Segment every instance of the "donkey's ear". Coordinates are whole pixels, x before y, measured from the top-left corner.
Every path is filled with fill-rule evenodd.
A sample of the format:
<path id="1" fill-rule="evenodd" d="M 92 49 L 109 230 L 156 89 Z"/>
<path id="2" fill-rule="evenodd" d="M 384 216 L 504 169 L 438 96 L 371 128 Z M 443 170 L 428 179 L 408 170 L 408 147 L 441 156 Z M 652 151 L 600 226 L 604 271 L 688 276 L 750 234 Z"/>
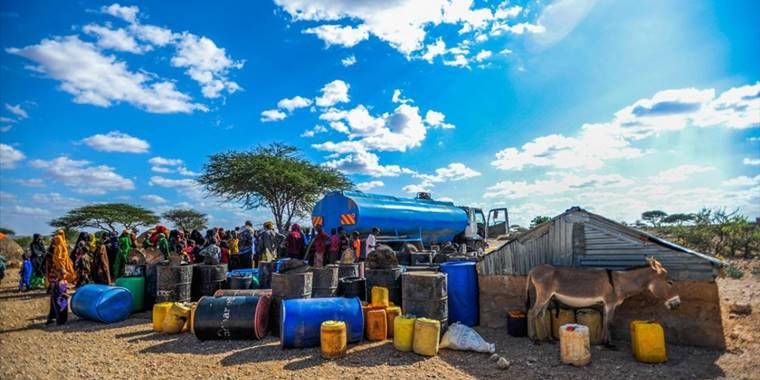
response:
<path id="1" fill-rule="evenodd" d="M 648 265 L 654 266 L 656 261 L 655 260 L 654 256 L 646 256 L 646 258 L 645 258 Z"/>

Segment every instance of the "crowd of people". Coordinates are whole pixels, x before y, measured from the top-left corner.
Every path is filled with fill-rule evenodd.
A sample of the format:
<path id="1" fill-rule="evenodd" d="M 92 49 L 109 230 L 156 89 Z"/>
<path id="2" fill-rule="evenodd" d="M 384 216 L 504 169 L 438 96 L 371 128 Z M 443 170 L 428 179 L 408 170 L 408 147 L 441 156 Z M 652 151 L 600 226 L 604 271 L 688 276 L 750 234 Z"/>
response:
<path id="1" fill-rule="evenodd" d="M 270 261 L 285 257 L 307 261 L 311 266 L 318 267 L 339 262 L 343 263 L 363 260 L 364 254 L 375 250 L 379 228 L 373 228 L 371 233 L 365 237 L 364 246 L 358 232 L 347 233 L 342 227 L 331 229 L 330 234 L 326 233 L 320 225 L 303 232 L 299 224 L 293 224 L 287 233 L 283 234 L 276 230 L 272 222 L 267 222 L 257 231 L 249 220 L 243 226 L 228 230 L 218 227 L 207 229 L 204 234 L 198 230 L 186 231 L 182 229 L 169 230 L 161 224 L 138 236 L 135 230 L 125 229 L 119 234 L 113 231 L 97 233 L 81 232 L 73 246 L 67 242 L 64 230 L 56 231 L 47 248 L 41 235 L 35 233 L 21 265 L 19 291 L 45 286 L 51 296 L 48 322 L 65 323 L 67 318 L 68 288 L 92 284 L 112 284 L 115 279 L 125 274 L 130 254 L 135 248 L 142 252 L 151 250 L 163 260 L 175 259 L 182 263 L 227 264 L 229 269 L 257 268 L 261 261 Z"/>

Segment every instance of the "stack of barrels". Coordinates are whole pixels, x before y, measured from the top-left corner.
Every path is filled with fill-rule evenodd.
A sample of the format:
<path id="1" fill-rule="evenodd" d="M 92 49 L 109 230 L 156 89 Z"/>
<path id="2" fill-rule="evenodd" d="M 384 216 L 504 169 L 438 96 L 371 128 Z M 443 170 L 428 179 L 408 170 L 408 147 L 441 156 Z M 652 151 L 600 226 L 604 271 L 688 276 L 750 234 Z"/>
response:
<path id="1" fill-rule="evenodd" d="M 271 278 L 272 294 L 272 303 L 270 309 L 270 329 L 273 335 L 279 336 L 282 319 L 282 301 L 289 299 L 311 298 L 312 294 L 313 272 L 305 272 L 297 271 L 299 272 L 273 273 Z"/>
<path id="2" fill-rule="evenodd" d="M 193 280 L 193 265 L 171 265 L 166 261 L 155 265 L 150 265 L 146 267 L 146 297 L 145 295 L 147 307 L 152 307 L 155 303 L 168 302 L 191 302 L 191 288 Z"/>
<path id="3" fill-rule="evenodd" d="M 424 271 L 419 272 L 407 272 L 402 275 L 402 308 L 404 313 L 439 321 L 441 332 L 447 326 L 448 318 L 448 304 L 447 275 L 443 273 Z"/>

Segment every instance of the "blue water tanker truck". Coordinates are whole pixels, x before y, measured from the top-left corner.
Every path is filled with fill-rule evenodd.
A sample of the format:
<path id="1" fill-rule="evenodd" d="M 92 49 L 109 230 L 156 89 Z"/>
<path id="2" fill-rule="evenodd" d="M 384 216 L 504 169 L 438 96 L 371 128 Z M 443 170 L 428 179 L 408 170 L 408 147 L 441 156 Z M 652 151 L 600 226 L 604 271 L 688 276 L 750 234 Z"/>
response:
<path id="1" fill-rule="evenodd" d="M 326 194 L 312 209 L 312 226 L 322 225 L 325 231 L 329 234 L 331 230 L 341 227 L 348 232 L 358 231 L 363 237 L 369 234 L 374 226 L 381 230 L 377 241 L 395 246 L 406 243 L 414 244 L 420 249 L 426 249 L 433 245 L 441 245 L 447 242 L 466 244 L 469 250 L 483 249 L 487 240 L 498 235 L 506 235 L 508 230 L 508 214 L 505 208 L 491 210 L 486 219 L 481 208 L 457 206 L 452 202 L 434 200 L 426 193 L 419 193 L 416 198 L 406 198 L 353 191 L 340 191 Z"/>

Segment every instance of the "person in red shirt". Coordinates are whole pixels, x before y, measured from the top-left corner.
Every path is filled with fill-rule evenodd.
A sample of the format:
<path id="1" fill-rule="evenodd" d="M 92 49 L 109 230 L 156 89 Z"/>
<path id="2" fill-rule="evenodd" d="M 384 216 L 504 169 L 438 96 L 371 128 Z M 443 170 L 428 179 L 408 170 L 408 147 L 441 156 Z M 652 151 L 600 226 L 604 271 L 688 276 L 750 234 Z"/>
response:
<path id="1" fill-rule="evenodd" d="M 337 231 L 334 227 L 331 231 L 330 241 L 329 252 L 328 264 L 336 263 L 339 259 L 340 255 L 340 238 L 338 235 Z"/>
<path id="2" fill-rule="evenodd" d="M 291 230 L 286 239 L 286 248 L 287 256 L 290 258 L 302 260 L 304 255 L 305 241 L 304 237 L 299 224 L 296 223 L 292 225 Z"/>
<path id="3" fill-rule="evenodd" d="M 325 263 L 325 256 L 327 252 L 327 247 L 330 242 L 330 238 L 323 230 L 322 225 L 316 225 L 315 229 L 317 233 L 314 239 L 313 245 L 314 247 L 314 255 L 312 263 L 314 267 L 318 268 L 322 267 Z"/>

